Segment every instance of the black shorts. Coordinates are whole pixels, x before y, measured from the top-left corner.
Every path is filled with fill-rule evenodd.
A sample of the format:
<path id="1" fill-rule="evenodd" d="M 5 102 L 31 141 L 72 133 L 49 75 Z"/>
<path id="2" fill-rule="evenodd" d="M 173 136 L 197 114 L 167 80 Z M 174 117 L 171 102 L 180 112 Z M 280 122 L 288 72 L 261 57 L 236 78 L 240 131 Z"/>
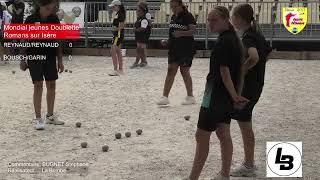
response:
<path id="1" fill-rule="evenodd" d="M 200 110 L 198 122 L 197 127 L 200 129 L 207 131 L 214 131 L 217 129 L 218 125 L 222 123 L 225 124 L 230 124 L 231 121 L 230 116 L 230 112 L 224 111 L 226 112 L 220 112 L 206 108 L 202 107 L 201 106 Z"/>
<path id="2" fill-rule="evenodd" d="M 168 64 L 177 64 L 181 67 L 190 67 L 192 66 L 193 56 L 194 55 L 188 56 L 181 56 L 169 55 L 168 58 Z"/>
<path id="3" fill-rule="evenodd" d="M 123 41 L 124 37 L 125 36 L 119 36 L 121 37 L 115 36 L 113 36 L 112 45 L 116 45 L 116 46 L 120 47 Z"/>
<path id="4" fill-rule="evenodd" d="M 258 101 L 250 101 L 243 109 L 239 110 L 235 110 L 232 112 L 230 117 L 235 120 L 242 122 L 250 122 L 252 119 L 252 114 L 254 107 L 257 102 Z"/>
<path id="5" fill-rule="evenodd" d="M 147 44 L 148 42 L 148 40 L 146 39 L 136 39 L 136 42 L 139 43 Z"/>
<path id="6" fill-rule="evenodd" d="M 135 39 L 137 43 L 142 43 L 147 44 L 149 40 L 149 37 L 147 36 L 137 36 L 136 34 Z"/>
<path id="7" fill-rule="evenodd" d="M 209 81 L 207 81 L 205 90 L 200 110 L 198 122 L 198 128 L 206 131 L 215 131 L 219 124 L 223 123 L 226 124 L 230 124 L 231 121 L 230 114 L 232 111 L 232 101 L 228 95 L 227 92 L 214 91 L 213 88 L 213 82 Z"/>
<path id="8" fill-rule="evenodd" d="M 58 79 L 58 72 L 56 64 L 56 59 L 48 59 L 44 61 L 28 61 L 28 66 L 29 70 L 33 83 L 36 81 L 42 81 L 44 80 L 49 81 L 53 81 Z"/>
<path id="9" fill-rule="evenodd" d="M 259 99 L 262 92 L 263 85 L 255 85 L 248 88 L 244 87 L 242 95 L 243 96 L 250 100 L 249 102 L 243 109 L 239 110 L 234 110 L 231 114 L 231 118 L 238 121 L 243 122 L 250 122 L 252 119 L 252 113 L 255 106 Z"/>

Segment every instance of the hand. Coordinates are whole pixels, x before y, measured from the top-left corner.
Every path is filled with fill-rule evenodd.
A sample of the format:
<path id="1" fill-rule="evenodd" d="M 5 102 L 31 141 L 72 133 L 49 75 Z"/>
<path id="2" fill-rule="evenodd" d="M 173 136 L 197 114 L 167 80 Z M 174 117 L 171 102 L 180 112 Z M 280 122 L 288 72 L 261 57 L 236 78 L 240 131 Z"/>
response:
<path id="1" fill-rule="evenodd" d="M 171 34 L 176 38 L 178 38 L 182 36 L 180 31 L 175 31 Z"/>
<path id="2" fill-rule="evenodd" d="M 113 27 L 112 31 L 118 31 L 118 28 L 117 27 Z"/>
<path id="3" fill-rule="evenodd" d="M 163 47 L 167 47 L 168 45 L 168 41 L 166 40 L 161 40 L 161 44 Z"/>
<path id="4" fill-rule="evenodd" d="M 241 71 L 243 76 L 244 76 L 248 73 L 248 69 L 246 65 L 244 63 L 241 67 Z"/>
<path id="5" fill-rule="evenodd" d="M 20 64 L 20 68 L 22 71 L 26 71 L 26 70 L 28 67 L 27 63 L 25 61 L 21 61 Z"/>
<path id="6" fill-rule="evenodd" d="M 244 108 L 249 101 L 248 99 L 242 96 L 235 96 L 237 97 L 233 98 L 234 104 L 233 103 L 234 108 L 239 110 Z"/>
<path id="7" fill-rule="evenodd" d="M 64 66 L 62 62 L 58 62 L 58 69 L 59 73 L 62 73 L 64 70 Z"/>

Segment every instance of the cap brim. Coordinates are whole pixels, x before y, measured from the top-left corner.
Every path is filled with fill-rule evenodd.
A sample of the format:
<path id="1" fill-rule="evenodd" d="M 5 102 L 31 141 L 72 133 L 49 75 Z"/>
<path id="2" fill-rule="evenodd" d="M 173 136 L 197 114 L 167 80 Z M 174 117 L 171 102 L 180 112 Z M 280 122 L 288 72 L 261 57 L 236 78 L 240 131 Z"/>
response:
<path id="1" fill-rule="evenodd" d="M 107 6 L 112 7 L 116 5 L 114 4 L 111 4 Z"/>

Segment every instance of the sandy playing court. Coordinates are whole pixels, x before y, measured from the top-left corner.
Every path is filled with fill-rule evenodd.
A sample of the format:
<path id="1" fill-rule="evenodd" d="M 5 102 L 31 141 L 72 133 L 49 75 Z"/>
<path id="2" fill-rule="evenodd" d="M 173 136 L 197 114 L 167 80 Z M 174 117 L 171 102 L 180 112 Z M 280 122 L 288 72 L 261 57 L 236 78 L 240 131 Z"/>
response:
<path id="1" fill-rule="evenodd" d="M 23 72 L 18 69 L 18 65 L 13 64 L 0 67 L 0 179 L 14 180 L 19 179 L 57 179 L 61 180 L 72 179 L 82 179 L 99 180 L 103 179 L 118 180 L 169 180 L 180 179 L 187 176 L 190 171 L 194 154 L 195 142 L 194 136 L 200 104 L 208 71 L 208 59 L 195 59 L 192 71 L 194 83 L 194 91 L 198 104 L 190 106 L 184 106 L 180 105 L 186 94 L 182 78 L 178 75 L 174 84 L 171 95 L 171 106 L 166 108 L 159 108 L 154 104 L 161 95 L 166 72 L 167 60 L 163 58 L 155 58 L 149 59 L 150 67 L 143 69 L 125 69 L 126 75 L 118 77 L 109 77 L 108 73 L 112 67 L 110 58 L 100 57 L 74 57 L 72 61 L 66 62 L 64 66 L 74 72 L 61 74 L 57 87 L 56 111 L 60 119 L 66 122 L 66 126 L 46 126 L 46 131 L 35 131 L 32 122 L 33 115 L 32 96 L 33 88 L 28 72 Z M 265 179 L 266 163 L 266 141 L 303 141 L 303 176 L 307 179 L 319 179 L 320 155 L 318 151 L 320 147 L 320 90 L 320 61 L 270 60 L 267 66 L 265 88 L 260 101 L 256 107 L 254 115 L 254 124 L 256 135 L 256 163 L 259 169 L 258 179 Z M 15 173 L 11 174 L 7 173 L 9 163 L 15 161 L 41 161 L 53 161 L 57 162 L 74 161 L 83 161 L 89 164 L 88 173 L 83 169 L 73 173 L 38 173 L 29 175 Z M 219 144 L 216 137 L 212 136 L 210 153 L 202 175 L 201 179 L 213 178 L 219 170 L 220 164 Z M 242 144 L 238 125 L 233 121 L 232 126 L 232 133 L 234 145 L 234 163 L 240 163 L 242 159 Z M 131 131 L 132 137 L 115 140 L 114 134 L 120 131 L 124 137 L 125 131 Z M 125 64 L 127 68 L 133 62 L 133 58 L 125 58 Z M 102 152 L 101 146 L 107 144 L 110 148 L 109 152 Z M 84 149 L 80 147 L 80 142 L 88 141 L 88 148 Z M 135 131 L 140 128 L 144 129 L 142 135 L 137 137 Z M 46 114 L 45 96 L 43 96 L 43 114 Z M 76 122 L 82 122 L 82 128 L 75 128 Z M 185 115 L 191 115 L 190 121 L 183 120 Z"/>

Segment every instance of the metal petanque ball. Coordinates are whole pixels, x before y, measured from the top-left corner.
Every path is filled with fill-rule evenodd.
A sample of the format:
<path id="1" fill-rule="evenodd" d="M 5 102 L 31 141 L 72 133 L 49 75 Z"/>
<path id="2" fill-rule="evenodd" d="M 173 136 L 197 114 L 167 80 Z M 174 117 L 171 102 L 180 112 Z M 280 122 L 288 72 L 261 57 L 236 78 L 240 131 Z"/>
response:
<path id="1" fill-rule="evenodd" d="M 82 148 L 87 148 L 87 144 L 88 146 L 87 142 L 82 142 L 81 145 Z"/>
<path id="2" fill-rule="evenodd" d="M 115 136 L 116 139 L 121 139 L 121 133 L 116 133 Z"/>

